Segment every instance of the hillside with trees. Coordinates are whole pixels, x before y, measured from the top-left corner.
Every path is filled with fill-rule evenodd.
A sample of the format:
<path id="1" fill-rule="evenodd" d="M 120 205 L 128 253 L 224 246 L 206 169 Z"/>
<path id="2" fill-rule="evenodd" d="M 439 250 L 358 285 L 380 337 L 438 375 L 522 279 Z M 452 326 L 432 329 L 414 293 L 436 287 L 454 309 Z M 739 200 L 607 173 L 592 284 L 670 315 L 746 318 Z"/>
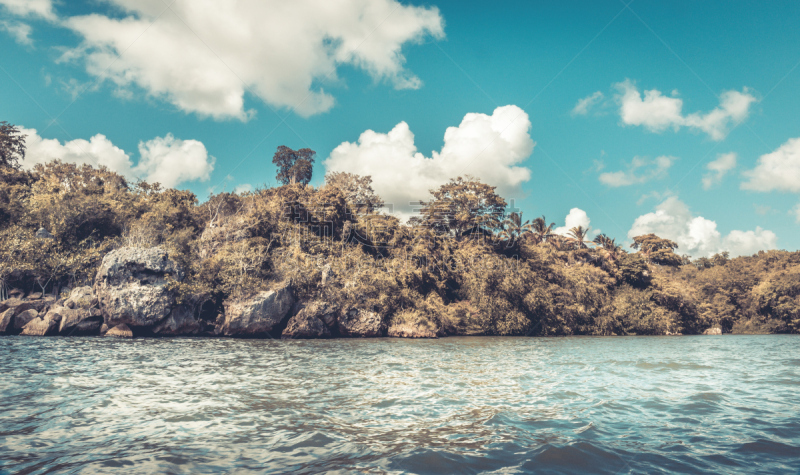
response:
<path id="1" fill-rule="evenodd" d="M 529 220 L 518 212 L 507 213 L 507 203 L 492 186 L 472 177 L 455 177 L 435 190 L 419 205 L 420 213 L 405 223 L 381 211 L 384 202 L 371 187 L 371 178 L 344 173 L 329 173 L 320 187 L 309 186 L 315 152 L 280 147 L 274 157 L 281 186 L 242 193 L 218 193 L 201 202 L 193 193 L 144 182 L 133 183 L 108 169 L 53 161 L 29 171 L 21 168 L 25 153 L 24 140 L 15 127 L 2 122 L 0 146 L 0 301 L 14 292 L 62 295 L 70 289 L 92 284 L 103 257 L 115 249 L 160 247 L 183 269 L 183 277 L 170 282 L 170 290 L 211 327 L 231 299 L 244 298 L 288 281 L 298 302 L 323 302 L 344 312 L 362 308 L 380 316 L 384 328 L 417 328 L 436 335 L 638 335 L 699 334 L 712 327 L 735 333 L 796 333 L 800 328 L 800 252 L 762 251 L 756 255 L 731 259 L 725 253 L 693 260 L 681 255 L 675 242 L 652 235 L 637 236 L 628 250 L 603 233 L 589 241 L 589 230 L 576 226 L 566 236 L 558 235 L 544 216 Z"/>

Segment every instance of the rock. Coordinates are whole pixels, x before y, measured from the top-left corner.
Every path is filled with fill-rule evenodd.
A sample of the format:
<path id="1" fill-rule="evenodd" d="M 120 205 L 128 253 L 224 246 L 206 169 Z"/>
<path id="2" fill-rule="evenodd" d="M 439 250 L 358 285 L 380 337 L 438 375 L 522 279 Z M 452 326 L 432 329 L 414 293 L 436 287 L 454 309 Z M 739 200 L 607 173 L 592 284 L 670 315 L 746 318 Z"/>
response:
<path id="1" fill-rule="evenodd" d="M 35 234 L 35 237 L 41 239 L 54 239 L 54 236 L 48 231 L 44 228 L 40 227 Z"/>
<path id="2" fill-rule="evenodd" d="M 326 264 L 323 268 L 321 272 L 321 278 L 320 287 L 324 287 L 331 283 L 333 279 L 334 275 L 330 264 Z"/>
<path id="3" fill-rule="evenodd" d="M 13 289 L 11 289 L 8 293 L 9 298 L 16 298 L 21 299 L 24 295 L 24 291 L 20 289 L 16 288 Z"/>
<path id="4" fill-rule="evenodd" d="M 17 297 L 12 297 L 1 302 L 0 303 L 0 312 L 4 312 L 10 308 L 15 308 L 22 304 L 23 300 Z"/>
<path id="5" fill-rule="evenodd" d="M 38 317 L 38 312 L 34 309 L 29 309 L 24 311 L 16 313 L 14 320 L 14 328 L 19 330 L 24 328 L 27 324 Z"/>
<path id="6" fill-rule="evenodd" d="M 40 313 L 55 302 L 55 298 L 52 296 L 46 296 L 45 298 L 37 300 L 31 300 L 16 298 L 11 298 L 0 303 L 0 313 L 10 308 L 14 308 L 17 315 L 29 309 L 33 309 Z"/>
<path id="7" fill-rule="evenodd" d="M 6 310 L 0 314 L 0 334 L 7 333 L 7 331 L 14 329 L 13 323 L 15 311 L 16 309 L 12 308 Z"/>
<path id="8" fill-rule="evenodd" d="M 91 310 L 82 308 L 74 309 L 63 307 L 55 307 L 48 312 L 47 316 L 54 314 L 59 314 L 61 318 L 59 329 L 60 335 L 80 335 L 95 334 L 99 333 L 100 328 L 103 323 L 103 316 L 98 312 L 92 312 Z"/>
<path id="9" fill-rule="evenodd" d="M 104 323 L 103 323 L 100 328 L 100 333 L 101 335 L 105 335 L 108 331 L 109 330 L 108 326 Z"/>
<path id="10" fill-rule="evenodd" d="M 55 334 L 56 332 L 61 318 L 60 315 L 48 313 L 45 318 L 35 318 L 28 322 L 23 328 L 22 335 L 33 336 L 43 336 Z"/>
<path id="11" fill-rule="evenodd" d="M 303 339 L 326 338 L 331 336 L 330 326 L 335 322 L 336 314 L 336 309 L 331 305 L 320 302 L 313 302 L 303 307 L 295 316 L 293 316 L 289 321 L 281 336 L 282 339 Z"/>
<path id="12" fill-rule="evenodd" d="M 398 324 L 389 326 L 386 336 L 398 338 L 437 338 L 436 333 L 428 328 L 420 325 L 404 324 Z"/>
<path id="13" fill-rule="evenodd" d="M 122 248 L 112 251 L 104 257 L 95 279 L 94 293 L 103 312 L 105 323 L 111 327 L 124 324 L 136 327 L 151 327 L 157 325 L 169 315 L 175 303 L 175 295 L 167 288 L 168 278 L 180 281 L 183 277 L 183 273 L 179 266 L 169 258 L 167 251 L 158 247 L 145 249 L 135 248 Z"/>
<path id="14" fill-rule="evenodd" d="M 158 335 L 168 336 L 189 335 L 195 335 L 199 334 L 205 330 L 205 325 L 195 314 L 192 308 L 186 305 L 180 305 L 174 309 L 166 319 L 153 329 L 153 332 Z"/>
<path id="15" fill-rule="evenodd" d="M 223 303 L 225 310 L 223 322 L 215 333 L 221 333 L 227 336 L 261 336 L 267 334 L 280 324 L 287 315 L 294 302 L 290 286 L 285 284 L 274 290 L 260 292 L 248 298 L 231 299 Z"/>
<path id="16" fill-rule="evenodd" d="M 106 332 L 105 336 L 117 337 L 122 338 L 132 338 L 133 334 L 130 328 L 125 324 L 119 324 Z"/>
<path id="17" fill-rule="evenodd" d="M 43 296 L 44 295 L 40 292 L 36 292 L 28 295 L 27 298 L 29 300 L 38 300 L 42 298 Z"/>
<path id="18" fill-rule="evenodd" d="M 338 316 L 338 327 L 339 331 L 342 336 L 359 337 L 377 337 L 381 336 L 383 327 L 381 318 L 377 313 L 361 309 L 353 309 Z"/>
<path id="19" fill-rule="evenodd" d="M 712 327 L 714 328 L 709 328 L 704 331 L 702 335 L 723 335 L 722 331 L 720 327 Z"/>
<path id="20" fill-rule="evenodd" d="M 93 306 L 93 299 L 94 299 L 92 287 L 88 286 L 76 287 L 71 291 L 69 296 L 65 302 L 65 306 L 69 308 L 75 308 L 75 307 L 87 309 Z"/>

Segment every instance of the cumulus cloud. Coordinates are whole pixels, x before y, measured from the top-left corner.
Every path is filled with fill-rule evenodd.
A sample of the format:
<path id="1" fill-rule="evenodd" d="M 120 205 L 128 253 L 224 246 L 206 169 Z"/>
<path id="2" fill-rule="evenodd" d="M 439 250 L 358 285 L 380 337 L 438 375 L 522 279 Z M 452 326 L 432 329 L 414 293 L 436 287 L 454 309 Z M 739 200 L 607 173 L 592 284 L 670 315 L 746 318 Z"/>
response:
<path id="1" fill-rule="evenodd" d="M 599 175 L 600 182 L 608 186 L 613 187 L 629 186 L 636 184 L 641 184 L 654 179 L 660 179 L 667 176 L 667 171 L 677 159 L 674 157 L 662 156 L 652 159 L 637 156 L 633 158 L 626 171 L 606 172 Z"/>
<path id="2" fill-rule="evenodd" d="M 13 15 L 31 17 L 38 17 L 49 20 L 55 20 L 56 16 L 53 9 L 51 0 L 0 0 L 0 4 Z"/>
<path id="3" fill-rule="evenodd" d="M 694 257 L 707 257 L 722 251 L 728 251 L 732 256 L 751 255 L 760 250 L 774 249 L 777 245 L 777 236 L 771 231 L 757 227 L 753 230 L 746 231 L 734 230 L 724 237 L 717 229 L 717 223 L 701 216 L 693 216 L 687 205 L 673 196 L 658 205 L 655 211 L 638 217 L 628 233 L 628 238 L 632 239 L 636 236 L 652 233 L 674 241 L 679 245 L 677 252 L 681 254 L 688 254 Z"/>
<path id="4" fill-rule="evenodd" d="M 566 236 L 573 227 L 581 226 L 587 229 L 590 227 L 590 219 L 584 210 L 577 208 L 572 208 L 565 218 L 565 226 L 555 228 L 552 233 Z"/>
<path id="5" fill-rule="evenodd" d="M 115 145 L 104 135 L 98 134 L 88 140 L 76 139 L 62 143 L 56 139 L 45 139 L 38 135 L 37 130 L 21 128 L 22 133 L 26 135 L 27 152 L 22 166 L 30 170 L 38 164 L 45 164 L 55 159 L 79 165 L 103 166 L 130 179 L 140 178 L 150 182 L 158 182 L 167 187 L 173 187 L 188 181 L 207 181 L 214 166 L 215 159 L 207 153 L 205 146 L 200 141 L 175 139 L 171 134 L 138 144 L 140 158 L 136 166 L 131 162 L 130 155 Z"/>
<path id="6" fill-rule="evenodd" d="M 429 190 L 435 188 L 458 176 L 472 175 L 487 183 L 498 187 L 498 191 L 506 196 L 517 191 L 520 184 L 530 179 L 530 169 L 519 165 L 532 154 L 535 144 L 529 134 L 531 124 L 527 114 L 517 106 L 511 105 L 496 108 L 491 115 L 479 113 L 467 113 L 458 127 L 449 127 L 444 134 L 444 145 L 440 152 L 434 151 L 430 158 L 417 151 L 413 134 L 406 122 L 401 122 L 386 134 L 368 130 L 362 133 L 357 142 L 344 142 L 334 149 L 324 163 L 327 171 L 343 171 L 372 177 L 374 189 L 386 202 L 402 213 L 407 213 L 413 209 L 412 203 L 429 197 Z"/>
<path id="7" fill-rule="evenodd" d="M 572 115 L 587 115 L 589 109 L 599 102 L 605 98 L 604 94 L 600 91 L 598 91 L 584 98 L 579 100 L 572 110 Z"/>
<path id="8" fill-rule="evenodd" d="M 698 112 L 683 116 L 683 100 L 677 97 L 677 90 L 668 96 L 655 89 L 645 90 L 643 96 L 632 81 L 626 80 L 614 86 L 618 92 L 616 99 L 620 108 L 620 116 L 623 124 L 627 125 L 642 126 L 653 132 L 661 132 L 669 128 L 676 130 L 686 127 L 702 131 L 708 134 L 712 140 L 719 141 L 727 135 L 730 125 L 742 122 L 749 114 L 750 105 L 757 100 L 746 87 L 741 91 L 725 91 L 720 96 L 720 106 L 707 113 Z"/>
<path id="9" fill-rule="evenodd" d="M 716 184 L 720 183 L 726 174 L 731 170 L 736 167 L 737 161 L 737 157 L 736 153 L 728 153 L 724 154 L 719 154 L 716 160 L 709 162 L 706 166 L 708 173 L 705 174 L 702 179 L 703 188 L 707 190 Z"/>
<path id="10" fill-rule="evenodd" d="M 32 30 L 31 26 L 22 22 L 4 21 L 0 21 L 0 30 L 6 31 L 8 33 L 14 38 L 17 43 L 24 45 L 31 45 L 32 41 L 30 37 Z"/>
<path id="11" fill-rule="evenodd" d="M 770 191 L 781 191 L 800 192 L 800 138 L 794 138 L 789 140 L 774 151 L 759 158 L 755 168 L 743 173 L 747 180 L 741 184 L 741 188 L 763 192 Z"/>
<path id="12" fill-rule="evenodd" d="M 377 81 L 386 81 L 398 89 L 414 89 L 421 86 L 421 80 L 406 69 L 402 46 L 410 42 L 419 42 L 427 36 L 444 38 L 443 20 L 437 8 L 402 5 L 397 0 L 344 0 L 333 2 L 302 0 L 287 2 L 279 0 L 253 0 L 206 2 L 176 0 L 168 5 L 160 1 L 108 0 L 127 13 L 121 17 L 94 14 L 69 18 L 63 23 L 83 37 L 83 44 L 67 54 L 65 58 L 82 57 L 90 74 L 111 81 L 121 88 L 139 87 L 152 96 L 165 99 L 184 111 L 219 119 L 232 118 L 246 120 L 253 112 L 245 110 L 244 95 L 247 90 L 272 106 L 290 108 L 302 116 L 325 112 L 333 106 L 335 100 L 319 83 L 338 83 L 336 71 L 339 66 L 348 65 L 364 70 Z"/>
<path id="13" fill-rule="evenodd" d="M 251 192 L 255 189 L 254 188 L 252 184 L 239 184 L 241 185 L 237 185 L 234 189 L 234 193 L 240 194 L 243 193 Z"/>

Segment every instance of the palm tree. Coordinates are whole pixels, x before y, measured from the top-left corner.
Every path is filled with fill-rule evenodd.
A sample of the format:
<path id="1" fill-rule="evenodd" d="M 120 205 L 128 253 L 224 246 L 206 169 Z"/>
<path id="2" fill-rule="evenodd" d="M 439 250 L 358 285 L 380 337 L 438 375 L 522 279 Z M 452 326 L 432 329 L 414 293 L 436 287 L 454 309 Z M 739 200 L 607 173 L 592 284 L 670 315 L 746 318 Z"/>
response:
<path id="1" fill-rule="evenodd" d="M 522 222 L 522 213 L 513 212 L 502 222 L 503 230 L 500 236 L 510 244 L 508 245 L 512 245 L 527 234 L 531 232 L 529 227 L 531 226 L 529 221 Z"/>
<path id="2" fill-rule="evenodd" d="M 602 248 L 606 257 L 608 261 L 616 262 L 622 254 L 623 250 L 622 246 L 616 244 L 615 239 L 611 239 L 606 234 L 600 234 L 594 238 L 593 242 L 598 246 Z"/>
<path id="3" fill-rule="evenodd" d="M 588 248 L 587 243 L 594 244 L 586 239 L 590 228 L 585 228 L 582 226 L 577 226 L 572 228 L 568 231 L 567 236 L 570 241 L 574 242 L 579 249 L 584 249 Z"/>
<path id="4" fill-rule="evenodd" d="M 546 224 L 546 220 L 544 216 L 534 219 L 530 226 L 536 243 L 542 243 L 550 241 L 554 235 L 552 232 L 555 226 L 555 223 Z"/>

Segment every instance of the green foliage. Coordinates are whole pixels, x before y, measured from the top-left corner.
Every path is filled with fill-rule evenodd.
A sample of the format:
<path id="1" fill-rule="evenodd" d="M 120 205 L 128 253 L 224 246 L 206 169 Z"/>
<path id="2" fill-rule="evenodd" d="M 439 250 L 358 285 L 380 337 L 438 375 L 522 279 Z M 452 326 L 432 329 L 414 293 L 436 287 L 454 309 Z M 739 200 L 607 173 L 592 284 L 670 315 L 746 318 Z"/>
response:
<path id="1" fill-rule="evenodd" d="M 282 184 L 308 184 L 311 180 L 313 168 L 313 164 L 315 160 L 315 152 L 307 147 L 296 151 L 283 145 L 278 147 L 272 161 L 278 167 L 277 180 Z"/>
<path id="2" fill-rule="evenodd" d="M 0 168 L 15 168 L 19 167 L 20 162 L 24 160 L 26 151 L 25 139 L 19 128 L 3 120 L 0 124 Z"/>

